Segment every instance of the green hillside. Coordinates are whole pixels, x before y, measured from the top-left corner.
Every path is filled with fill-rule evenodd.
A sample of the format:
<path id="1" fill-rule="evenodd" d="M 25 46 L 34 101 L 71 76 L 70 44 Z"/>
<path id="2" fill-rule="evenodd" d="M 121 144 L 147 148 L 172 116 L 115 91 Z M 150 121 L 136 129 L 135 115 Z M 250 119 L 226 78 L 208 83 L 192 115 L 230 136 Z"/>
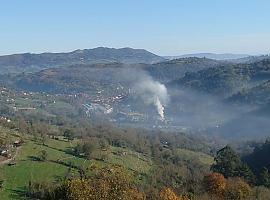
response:
<path id="1" fill-rule="evenodd" d="M 126 147 L 119 147 L 109 146 L 105 149 L 101 151 L 97 149 L 92 152 L 92 158 L 89 159 L 71 154 L 73 148 L 83 141 L 76 139 L 69 141 L 63 137 L 47 138 L 44 142 L 40 138 L 36 138 L 30 135 L 23 135 L 16 131 L 0 126 L 0 134 L 2 138 L 11 143 L 19 139 L 23 140 L 23 144 L 19 147 L 17 147 L 12 160 L 1 164 L 0 167 L 1 180 L 3 180 L 2 188 L 0 192 L 1 200 L 10 199 L 24 199 L 25 192 L 28 185 L 29 181 L 36 182 L 42 182 L 46 183 L 58 181 L 63 179 L 67 176 L 79 176 L 78 170 L 81 168 L 90 168 L 94 166 L 100 166 L 115 165 L 122 166 L 127 169 L 136 174 L 138 181 L 145 182 L 148 175 L 156 168 L 156 164 L 149 155 L 142 154 Z M 192 151 L 185 149 L 179 149 L 174 153 L 184 162 L 196 163 L 207 168 L 213 163 L 213 158 L 205 153 Z M 46 151 L 46 158 L 43 162 L 40 159 L 42 151 Z M 7 164 L 12 162 L 12 165 Z"/>
<path id="2" fill-rule="evenodd" d="M 16 198 L 25 191 L 25 187 L 27 186 L 29 181 L 37 181 L 46 182 L 53 181 L 64 178 L 70 168 L 66 165 L 70 163 L 75 166 L 71 169 L 71 173 L 79 174 L 78 173 L 77 167 L 89 167 L 92 165 L 101 165 L 114 164 L 123 166 L 128 169 L 143 174 L 147 173 L 151 169 L 152 163 L 151 159 L 130 150 L 126 150 L 121 148 L 112 148 L 106 152 L 108 156 L 105 161 L 100 161 L 97 159 L 86 160 L 86 159 L 74 156 L 68 153 L 68 150 L 79 141 L 75 140 L 71 142 L 63 140 L 48 139 L 45 145 L 35 141 L 31 138 L 25 138 L 25 143 L 18 150 L 15 160 L 16 164 L 12 166 L 5 164 L 0 167 L 0 173 L 4 180 L 3 188 L 0 194 L 2 199 L 9 199 L 11 195 L 18 195 Z M 46 151 L 48 155 L 45 162 L 38 161 L 38 158 L 42 150 Z M 118 152 L 126 152 L 125 156 L 123 156 Z"/>

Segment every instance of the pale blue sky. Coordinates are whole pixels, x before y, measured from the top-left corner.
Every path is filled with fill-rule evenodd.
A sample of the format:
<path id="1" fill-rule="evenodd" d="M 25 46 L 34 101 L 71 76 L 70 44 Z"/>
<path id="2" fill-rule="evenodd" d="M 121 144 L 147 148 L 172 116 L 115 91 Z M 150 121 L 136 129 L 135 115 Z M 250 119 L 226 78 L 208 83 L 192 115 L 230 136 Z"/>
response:
<path id="1" fill-rule="evenodd" d="M 178 55 L 186 53 L 204 52 L 225 53 L 244 53 L 255 54 L 270 53 L 270 0 L 264 0 L 42 0 L 0 0 L 0 55 L 24 52 L 54 52 L 71 51 L 77 49 L 92 48 L 100 46 L 115 47 L 115 48 L 124 47 L 143 48 L 161 55 Z"/>

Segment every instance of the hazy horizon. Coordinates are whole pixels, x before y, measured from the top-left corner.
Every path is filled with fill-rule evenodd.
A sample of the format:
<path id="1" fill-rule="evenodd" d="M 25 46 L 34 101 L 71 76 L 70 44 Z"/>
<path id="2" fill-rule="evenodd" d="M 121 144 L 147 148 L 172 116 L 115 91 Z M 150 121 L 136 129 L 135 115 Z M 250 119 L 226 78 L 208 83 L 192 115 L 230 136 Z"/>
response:
<path id="1" fill-rule="evenodd" d="M 264 55 L 268 55 L 270 52 L 269 53 L 267 52 L 258 54 L 240 53 L 242 52 L 237 53 L 227 52 L 195 52 L 197 51 L 191 52 L 181 53 L 173 55 L 162 55 L 149 50 L 144 48 L 136 48 L 127 46 L 121 47 L 116 48 L 116 47 L 98 46 L 94 47 L 73 49 L 60 51 L 37 51 L 33 52 L 29 51 L 22 52 L 18 52 L 6 54 L 0 54 L 0 56 L 4 56 L 20 54 L 26 54 L 28 53 L 33 54 L 52 53 L 67 53 L 79 50 L 93 49 L 97 48 L 101 48 L 120 49 L 127 48 L 138 49 L 142 49 L 152 53 L 159 56 L 164 57 L 175 57 L 188 55 L 201 54 L 213 54 L 220 55 L 225 54 L 240 55 L 257 56 Z"/>

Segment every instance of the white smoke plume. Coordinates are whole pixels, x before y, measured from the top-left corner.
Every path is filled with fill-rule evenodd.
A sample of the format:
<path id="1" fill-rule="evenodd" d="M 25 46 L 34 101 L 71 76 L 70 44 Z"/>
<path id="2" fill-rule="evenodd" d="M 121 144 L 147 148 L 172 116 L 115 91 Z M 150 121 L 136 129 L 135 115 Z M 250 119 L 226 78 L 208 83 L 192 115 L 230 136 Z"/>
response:
<path id="1" fill-rule="evenodd" d="M 165 120 L 164 111 L 165 108 L 164 107 L 161 103 L 158 97 L 157 96 L 155 104 L 157 108 L 158 114 L 159 114 L 162 121 L 164 121 Z"/>
<path id="2" fill-rule="evenodd" d="M 154 105 L 156 108 L 162 122 L 165 118 L 164 110 L 169 100 L 169 96 L 165 85 L 153 80 L 151 77 L 144 75 L 146 76 L 141 77 L 135 85 L 135 90 L 136 94 L 140 96 L 146 105 Z"/>

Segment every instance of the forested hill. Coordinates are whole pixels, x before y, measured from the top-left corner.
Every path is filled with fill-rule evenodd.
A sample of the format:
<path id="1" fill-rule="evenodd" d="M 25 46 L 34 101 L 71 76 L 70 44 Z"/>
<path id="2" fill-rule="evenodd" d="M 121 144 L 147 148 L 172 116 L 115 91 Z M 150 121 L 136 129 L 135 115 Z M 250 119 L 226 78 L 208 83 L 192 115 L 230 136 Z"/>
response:
<path id="1" fill-rule="evenodd" d="M 243 90 L 249 90 L 254 87 L 260 88 L 258 85 L 262 84 L 266 81 L 270 80 L 270 59 L 266 59 L 261 61 L 253 63 L 247 64 L 233 64 L 221 65 L 214 67 L 204 69 L 197 72 L 190 73 L 186 73 L 184 77 L 178 79 L 171 82 L 170 85 L 178 87 L 186 87 L 195 90 L 215 95 L 219 95 L 228 96 Z"/>
<path id="2" fill-rule="evenodd" d="M 136 64 L 114 63 L 84 64 L 75 64 L 70 66 L 46 69 L 36 72 L 28 74 L 20 74 L 11 79 L 10 80 L 12 85 L 20 89 L 31 91 L 31 90 L 38 91 L 45 91 L 53 93 L 61 93 L 78 92 L 96 90 L 102 87 L 107 90 L 120 84 L 123 86 L 130 87 L 129 83 L 133 76 L 139 76 L 146 73 L 155 79 L 163 83 L 169 82 L 177 78 L 182 77 L 188 72 L 194 72 L 211 67 L 219 66 L 222 62 L 204 58 L 186 58 L 162 62 L 155 64 Z"/>
<path id="3" fill-rule="evenodd" d="M 163 82 L 168 82 L 172 80 L 178 79 L 182 77 L 188 72 L 195 72 L 213 67 L 217 67 L 221 65 L 227 65 L 228 63 L 224 61 L 219 61 L 211 59 L 205 58 L 190 57 L 188 58 L 181 58 L 168 61 L 166 61 L 154 64 L 144 69 L 147 71 L 156 79 Z"/>
<path id="4" fill-rule="evenodd" d="M 146 63 L 150 64 L 160 62 L 165 60 L 164 58 L 156 55 L 143 49 L 122 48 L 120 49 L 100 47 L 92 49 L 77 50 L 72 52 L 64 53 L 52 53 L 30 54 L 31 53 L 8 55 L 4 56 L 0 56 L 0 72 L 1 74 L 38 71 L 43 69 L 56 67 L 63 66 L 67 66 L 77 64 L 109 63 L 113 62 L 126 63 L 128 64 L 133 63 Z"/>

